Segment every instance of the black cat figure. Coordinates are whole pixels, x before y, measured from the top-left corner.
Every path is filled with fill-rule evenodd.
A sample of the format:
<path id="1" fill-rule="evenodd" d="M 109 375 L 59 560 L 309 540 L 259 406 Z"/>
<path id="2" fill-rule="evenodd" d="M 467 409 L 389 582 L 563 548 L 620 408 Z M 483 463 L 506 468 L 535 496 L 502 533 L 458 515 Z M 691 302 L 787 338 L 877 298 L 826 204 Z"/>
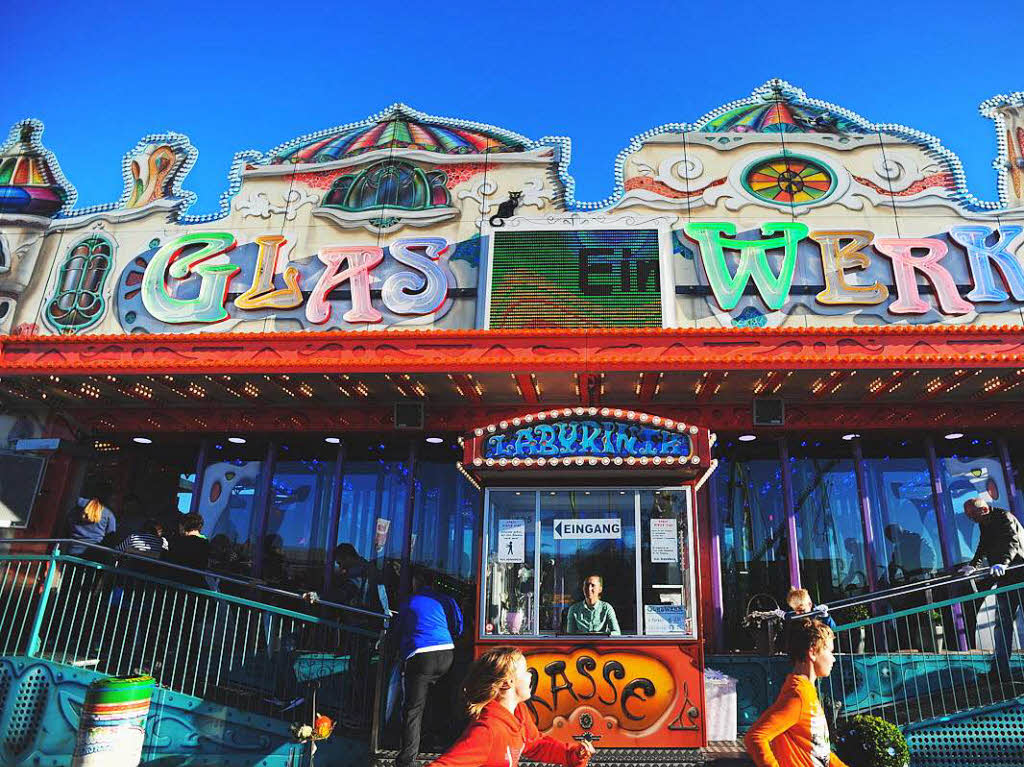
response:
<path id="1" fill-rule="evenodd" d="M 492 227 L 499 227 L 504 226 L 504 220 L 513 216 L 522 196 L 522 191 L 514 192 L 510 190 L 508 199 L 500 203 L 495 214 L 489 218 L 489 222 Z"/>

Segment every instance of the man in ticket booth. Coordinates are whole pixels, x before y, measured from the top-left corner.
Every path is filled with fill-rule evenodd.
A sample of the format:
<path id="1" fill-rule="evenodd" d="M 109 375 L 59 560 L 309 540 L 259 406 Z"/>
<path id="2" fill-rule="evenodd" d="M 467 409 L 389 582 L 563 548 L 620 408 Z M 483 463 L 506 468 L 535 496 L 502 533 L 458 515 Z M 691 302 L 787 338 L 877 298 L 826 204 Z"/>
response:
<path id="1" fill-rule="evenodd" d="M 597 574 L 590 574 L 583 580 L 583 599 L 572 604 L 567 611 L 565 631 L 569 634 L 591 634 L 620 635 L 621 633 L 614 608 L 611 604 L 600 599 L 603 592 L 603 577 Z"/>

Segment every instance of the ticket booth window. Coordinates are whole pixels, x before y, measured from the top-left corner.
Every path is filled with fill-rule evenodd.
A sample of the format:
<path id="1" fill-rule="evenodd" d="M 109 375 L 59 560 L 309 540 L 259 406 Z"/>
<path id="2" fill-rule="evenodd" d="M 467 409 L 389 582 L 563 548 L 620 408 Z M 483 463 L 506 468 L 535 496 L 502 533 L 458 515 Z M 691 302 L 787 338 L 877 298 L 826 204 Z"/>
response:
<path id="1" fill-rule="evenodd" d="M 588 489 L 540 491 L 541 565 L 540 602 L 541 635 L 593 634 L 622 635 L 636 634 L 636 583 L 635 492 L 616 489 Z M 598 593 L 597 602 L 604 603 L 591 608 L 585 598 L 585 587 Z"/>
<path id="2" fill-rule="evenodd" d="M 539 638 L 566 638 L 571 636 L 610 637 L 668 636 L 683 639 L 696 637 L 693 533 L 691 494 L 689 488 L 603 488 L 495 489 L 487 490 L 485 559 L 481 599 L 481 636 L 493 638 L 515 635 Z"/>
<path id="3" fill-rule="evenodd" d="M 487 493 L 487 518 L 486 536 L 489 543 L 485 563 L 482 623 L 490 634 L 533 634 L 537 633 L 535 584 L 536 556 L 536 521 L 537 503 L 536 492 L 529 490 L 494 490 Z"/>

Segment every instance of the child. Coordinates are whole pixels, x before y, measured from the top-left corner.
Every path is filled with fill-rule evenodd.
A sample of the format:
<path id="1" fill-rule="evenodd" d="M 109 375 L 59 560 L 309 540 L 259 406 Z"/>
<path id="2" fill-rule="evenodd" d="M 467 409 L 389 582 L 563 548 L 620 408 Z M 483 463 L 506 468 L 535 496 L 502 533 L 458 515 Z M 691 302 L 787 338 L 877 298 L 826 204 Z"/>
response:
<path id="1" fill-rule="evenodd" d="M 511 647 L 499 647 L 486 652 L 473 663 L 463 688 L 469 714 L 474 720 L 452 747 L 428 767 L 518 767 L 520 757 L 553 764 L 584 767 L 595 750 L 589 741 L 570 745 L 540 734 L 524 704 L 531 696 L 531 680 L 525 658 L 519 650 Z"/>
<path id="2" fill-rule="evenodd" d="M 836 624 L 829 614 L 827 605 L 814 606 L 808 591 L 802 588 L 792 588 L 787 596 L 787 602 L 791 611 L 785 614 L 786 620 L 791 620 L 796 616 L 813 612 L 817 613 L 814 617 L 823 622 L 834 631 L 836 628 Z"/>
<path id="3" fill-rule="evenodd" d="M 815 680 L 829 676 L 834 662 L 834 633 L 828 626 L 815 619 L 804 619 L 793 625 L 790 637 L 790 655 L 794 663 L 793 672 L 787 676 L 777 699 L 754 724 L 745 737 L 746 749 L 758 767 L 847 767 L 838 757 L 831 752 L 826 719 L 815 688 Z"/>

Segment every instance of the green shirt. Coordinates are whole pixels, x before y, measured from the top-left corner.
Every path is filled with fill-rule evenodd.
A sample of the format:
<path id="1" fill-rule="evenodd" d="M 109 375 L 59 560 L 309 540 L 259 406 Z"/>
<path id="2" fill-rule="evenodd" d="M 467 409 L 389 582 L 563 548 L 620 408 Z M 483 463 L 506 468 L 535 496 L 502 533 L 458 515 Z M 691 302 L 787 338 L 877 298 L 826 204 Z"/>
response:
<path id="1" fill-rule="evenodd" d="M 584 600 L 572 604 L 568 611 L 566 626 L 568 634 L 590 634 L 621 635 L 614 608 L 608 603 L 600 600 L 592 607 Z"/>

